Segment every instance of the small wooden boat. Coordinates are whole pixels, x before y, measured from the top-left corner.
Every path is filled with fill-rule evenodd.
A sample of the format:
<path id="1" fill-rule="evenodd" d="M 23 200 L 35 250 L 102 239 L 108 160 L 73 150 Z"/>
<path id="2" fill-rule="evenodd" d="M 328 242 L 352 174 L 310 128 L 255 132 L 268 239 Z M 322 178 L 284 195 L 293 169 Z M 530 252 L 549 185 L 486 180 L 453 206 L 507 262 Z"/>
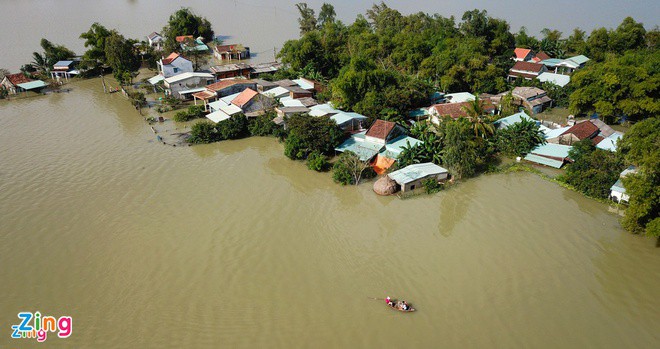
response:
<path id="1" fill-rule="evenodd" d="M 387 304 L 389 305 L 388 306 L 393 309 L 396 310 L 403 312 L 413 312 L 417 309 L 413 308 L 410 304 L 407 304 L 408 309 L 404 310 L 402 306 L 403 302 L 401 301 L 396 300 L 392 300 L 392 302 Z"/>

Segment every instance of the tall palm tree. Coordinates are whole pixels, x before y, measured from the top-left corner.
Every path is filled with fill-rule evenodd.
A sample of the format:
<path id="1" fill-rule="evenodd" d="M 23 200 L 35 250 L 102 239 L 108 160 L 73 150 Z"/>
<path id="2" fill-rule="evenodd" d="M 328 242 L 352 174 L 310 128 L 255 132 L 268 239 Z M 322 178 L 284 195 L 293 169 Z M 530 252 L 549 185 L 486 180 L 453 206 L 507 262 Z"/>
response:
<path id="1" fill-rule="evenodd" d="M 472 124 L 472 128 L 474 131 L 475 137 L 480 138 L 486 138 L 493 135 L 495 133 L 495 129 L 492 122 L 491 117 L 486 115 L 482 101 L 477 93 L 473 101 L 469 101 L 467 105 L 463 106 L 463 111 L 465 111 L 468 117 Z"/>
<path id="2" fill-rule="evenodd" d="M 48 59 L 43 55 L 37 52 L 33 52 L 33 60 L 31 63 L 35 68 L 38 71 L 43 74 L 47 74 L 49 72 L 51 64 L 50 63 Z"/>

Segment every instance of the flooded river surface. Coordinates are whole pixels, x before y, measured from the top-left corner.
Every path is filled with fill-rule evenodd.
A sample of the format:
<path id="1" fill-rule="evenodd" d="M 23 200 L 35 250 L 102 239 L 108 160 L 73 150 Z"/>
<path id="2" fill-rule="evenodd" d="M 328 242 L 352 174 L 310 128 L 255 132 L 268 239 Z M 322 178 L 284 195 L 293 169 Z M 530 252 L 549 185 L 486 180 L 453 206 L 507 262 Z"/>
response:
<path id="1" fill-rule="evenodd" d="M 440 194 L 405 200 L 375 196 L 369 183 L 352 188 L 335 185 L 328 174 L 318 174 L 284 157 L 282 145 L 272 138 L 253 138 L 195 147 L 172 147 L 159 144 L 145 122 L 120 94 L 103 94 L 98 79 L 74 83 L 72 92 L 0 103 L 0 347 L 39 347 L 34 339 L 11 339 L 10 326 L 19 322 L 18 311 L 73 316 L 73 335 L 63 340 L 50 333 L 48 347 L 74 348 L 290 347 L 609 348 L 654 348 L 660 341 L 657 325 L 660 321 L 660 253 L 653 240 L 626 234 L 608 207 L 529 174 L 490 175 L 470 180 Z M 406 315 L 387 308 L 384 302 L 369 299 L 388 295 L 409 300 L 419 311 Z"/>

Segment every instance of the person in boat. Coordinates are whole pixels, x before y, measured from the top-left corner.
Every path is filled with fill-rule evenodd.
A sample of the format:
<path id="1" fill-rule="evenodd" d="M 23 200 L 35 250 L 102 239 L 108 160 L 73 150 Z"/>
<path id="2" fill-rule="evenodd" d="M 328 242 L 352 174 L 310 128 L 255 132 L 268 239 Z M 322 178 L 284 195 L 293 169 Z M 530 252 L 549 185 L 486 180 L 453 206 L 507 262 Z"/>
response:
<path id="1" fill-rule="evenodd" d="M 386 300 L 386 302 L 389 306 L 393 306 L 393 303 L 390 297 L 388 295 L 385 300 Z"/>
<path id="2" fill-rule="evenodd" d="M 406 301 L 404 300 L 403 300 L 400 305 L 402 310 L 406 311 L 409 310 L 409 307 Z"/>

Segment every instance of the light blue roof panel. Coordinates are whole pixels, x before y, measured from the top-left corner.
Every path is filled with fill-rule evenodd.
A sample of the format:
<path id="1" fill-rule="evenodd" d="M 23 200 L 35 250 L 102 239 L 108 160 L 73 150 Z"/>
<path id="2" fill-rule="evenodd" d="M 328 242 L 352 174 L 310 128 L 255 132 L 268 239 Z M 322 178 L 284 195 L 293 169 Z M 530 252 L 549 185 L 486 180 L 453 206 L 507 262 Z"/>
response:
<path id="1" fill-rule="evenodd" d="M 404 168 L 393 172 L 388 175 L 389 177 L 400 185 L 404 185 L 417 180 L 423 178 L 430 176 L 444 173 L 448 173 L 448 170 L 435 164 L 431 163 L 423 163 L 421 164 L 416 164 L 410 165 Z"/>
<path id="2" fill-rule="evenodd" d="M 622 193 L 626 193 L 626 191 L 625 187 L 624 187 L 621 179 L 618 179 L 615 183 L 611 188 L 611 191 L 616 191 Z"/>
<path id="3" fill-rule="evenodd" d="M 47 85 L 46 83 L 40 80 L 34 80 L 36 81 L 32 81 L 25 83 L 17 84 L 17 86 L 26 90 L 30 90 L 33 89 L 46 87 Z"/>
<path id="4" fill-rule="evenodd" d="M 377 154 L 383 146 L 382 144 L 360 140 L 361 138 L 354 135 L 350 138 L 334 149 L 339 152 L 351 151 L 355 153 L 359 156 L 361 161 L 366 161 L 370 159 Z"/>
<path id="5" fill-rule="evenodd" d="M 543 60 L 541 63 L 547 66 L 553 67 L 562 62 L 562 60 L 560 59 L 555 58 L 551 58 L 549 59 Z"/>
<path id="6" fill-rule="evenodd" d="M 572 148 L 571 146 L 549 143 L 543 144 L 545 145 L 540 145 L 533 149 L 530 153 L 542 156 L 548 156 L 558 158 L 567 158 L 569 152 Z"/>
<path id="7" fill-rule="evenodd" d="M 517 113 L 498 120 L 493 123 L 499 128 L 507 128 L 512 125 L 520 122 L 524 119 L 525 120 L 534 121 L 532 118 L 523 111 L 518 113 Z"/>
<path id="8" fill-rule="evenodd" d="M 560 168 L 562 167 L 563 163 L 564 162 L 532 154 L 528 154 L 524 159 L 528 161 L 533 162 L 544 165 L 559 169 Z"/>
<path id="9" fill-rule="evenodd" d="M 411 137 L 403 135 L 396 138 L 389 142 L 385 146 L 385 151 L 390 154 L 385 154 L 387 157 L 396 158 L 400 155 L 403 150 L 403 146 L 408 146 L 408 143 L 411 147 L 424 142 Z"/>

